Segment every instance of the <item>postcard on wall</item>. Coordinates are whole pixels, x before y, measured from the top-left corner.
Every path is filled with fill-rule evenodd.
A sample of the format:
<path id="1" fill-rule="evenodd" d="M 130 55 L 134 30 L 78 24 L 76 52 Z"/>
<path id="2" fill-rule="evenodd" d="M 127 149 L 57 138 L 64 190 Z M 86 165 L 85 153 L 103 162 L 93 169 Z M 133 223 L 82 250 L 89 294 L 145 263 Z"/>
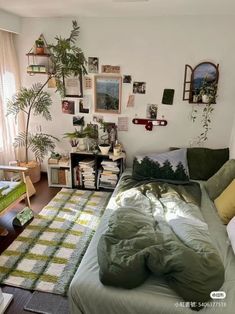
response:
<path id="1" fill-rule="evenodd" d="M 156 104 L 148 104 L 146 110 L 146 117 L 150 119 L 157 119 L 158 107 L 158 105 Z"/>
<path id="2" fill-rule="evenodd" d="M 66 114 L 74 114 L 75 112 L 75 101 L 66 100 L 62 100 L 62 112 Z"/>
<path id="3" fill-rule="evenodd" d="M 114 73 L 119 74 L 120 72 L 120 66 L 104 65 L 102 65 L 101 70 L 102 73 Z"/>
<path id="4" fill-rule="evenodd" d="M 130 75 L 123 75 L 123 83 L 129 83 L 129 85 L 132 81 L 132 76 Z"/>
<path id="5" fill-rule="evenodd" d="M 102 123 L 104 119 L 105 118 L 101 115 L 93 115 L 93 122 L 100 123 Z"/>
<path id="6" fill-rule="evenodd" d="M 127 107 L 134 107 L 135 101 L 135 95 L 129 95 L 127 103 Z"/>
<path id="7" fill-rule="evenodd" d="M 139 93 L 137 94 L 145 94 L 146 92 L 146 82 L 133 82 L 133 93 L 135 94 Z"/>
<path id="8" fill-rule="evenodd" d="M 82 116 L 73 116 L 73 125 L 80 126 L 84 126 L 84 117 Z"/>
<path id="9" fill-rule="evenodd" d="M 89 95 L 85 95 L 82 100 L 81 98 L 79 101 L 79 112 L 82 113 L 89 113 L 91 106 L 91 96 Z"/>
<path id="10" fill-rule="evenodd" d="M 84 78 L 84 88 L 87 89 L 92 89 L 92 78 L 87 76 L 85 77 Z"/>
<path id="11" fill-rule="evenodd" d="M 99 65 L 99 59 L 96 57 L 88 57 L 88 72 L 91 73 L 98 73 Z"/>
<path id="12" fill-rule="evenodd" d="M 118 131 L 128 131 L 128 121 L 129 121 L 128 117 L 118 117 Z"/>

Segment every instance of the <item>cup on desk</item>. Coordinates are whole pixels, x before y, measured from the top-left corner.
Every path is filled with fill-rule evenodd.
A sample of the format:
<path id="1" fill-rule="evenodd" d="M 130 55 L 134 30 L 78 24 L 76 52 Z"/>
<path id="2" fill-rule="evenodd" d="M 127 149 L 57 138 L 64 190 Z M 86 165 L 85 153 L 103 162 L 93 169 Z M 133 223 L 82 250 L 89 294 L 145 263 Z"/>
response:
<path id="1" fill-rule="evenodd" d="M 113 149 L 113 155 L 115 156 L 119 156 L 122 152 L 122 146 L 120 144 L 116 144 Z"/>

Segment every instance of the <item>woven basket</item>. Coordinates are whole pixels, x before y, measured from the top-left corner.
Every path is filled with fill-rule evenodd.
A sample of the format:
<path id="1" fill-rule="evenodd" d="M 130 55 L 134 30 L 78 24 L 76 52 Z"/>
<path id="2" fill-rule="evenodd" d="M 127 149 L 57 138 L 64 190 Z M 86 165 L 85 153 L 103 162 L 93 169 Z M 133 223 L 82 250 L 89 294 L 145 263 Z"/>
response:
<path id="1" fill-rule="evenodd" d="M 32 182 L 32 183 L 36 183 L 40 181 L 41 177 L 41 168 L 39 163 L 35 161 L 31 161 L 26 164 L 25 162 L 21 162 L 20 161 L 19 166 L 26 167 L 28 168 L 28 173 L 30 178 Z"/>

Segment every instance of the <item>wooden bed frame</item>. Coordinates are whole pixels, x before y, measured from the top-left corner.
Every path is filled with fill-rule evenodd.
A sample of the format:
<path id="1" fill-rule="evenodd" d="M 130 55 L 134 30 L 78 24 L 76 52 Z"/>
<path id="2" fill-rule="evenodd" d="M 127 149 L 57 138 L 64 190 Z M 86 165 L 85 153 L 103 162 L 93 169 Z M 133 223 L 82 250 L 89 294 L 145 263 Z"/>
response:
<path id="1" fill-rule="evenodd" d="M 17 204 L 21 201 L 25 199 L 26 199 L 27 206 L 31 207 L 30 206 L 30 196 L 31 196 L 36 193 L 36 191 L 30 179 L 29 175 L 27 175 L 28 168 L 27 167 L 9 166 L 1 166 L 0 164 L 0 171 L 2 170 L 4 174 L 4 176 L 6 172 L 10 172 L 19 173 L 21 181 L 25 183 L 26 187 L 26 192 L 19 197 L 7 207 L 0 212 L 0 217 L 9 211 Z M 6 229 L 2 229 L 0 226 L 0 235 L 5 235 L 8 233 Z"/>

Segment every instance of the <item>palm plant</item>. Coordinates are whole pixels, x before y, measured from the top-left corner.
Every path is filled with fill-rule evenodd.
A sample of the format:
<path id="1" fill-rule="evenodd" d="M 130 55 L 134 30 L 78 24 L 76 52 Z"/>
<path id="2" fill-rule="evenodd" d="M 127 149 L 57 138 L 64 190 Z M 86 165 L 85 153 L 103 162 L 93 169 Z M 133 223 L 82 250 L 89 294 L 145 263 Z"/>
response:
<path id="1" fill-rule="evenodd" d="M 12 114 L 16 118 L 19 113 L 23 111 L 26 115 L 26 124 L 25 131 L 19 133 L 15 139 L 14 146 L 17 147 L 25 147 L 25 161 L 27 165 L 29 158 L 28 154 L 30 149 L 34 154 L 37 160 L 42 161 L 48 151 L 53 151 L 55 147 L 54 140 L 58 140 L 57 138 L 51 135 L 43 133 L 39 133 L 33 134 L 29 132 L 30 120 L 32 114 L 36 116 L 42 115 L 46 120 L 51 120 L 51 115 L 49 109 L 52 104 L 52 101 L 50 95 L 42 90 L 44 85 L 38 83 L 29 88 L 22 88 L 14 95 L 13 99 L 8 102 L 8 114 Z"/>
<path id="2" fill-rule="evenodd" d="M 53 151 L 55 147 L 55 143 L 58 139 L 51 135 L 40 132 L 35 134 L 29 132 L 30 128 L 30 121 L 32 114 L 36 116 L 40 115 L 47 120 L 51 120 L 50 107 L 53 104 L 49 93 L 42 91 L 52 77 L 56 79 L 57 89 L 63 97 L 65 91 L 63 82 L 64 78 L 72 75 L 76 76 L 79 74 L 83 74 L 87 73 L 85 68 L 86 60 L 82 51 L 82 50 L 75 45 L 79 32 L 79 27 L 76 21 L 73 21 L 72 28 L 69 38 L 64 39 L 60 37 L 55 37 L 56 41 L 56 45 L 48 45 L 51 57 L 52 68 L 45 83 L 43 84 L 38 83 L 29 88 L 22 87 L 16 94 L 11 101 L 8 102 L 8 114 L 13 114 L 16 118 L 20 112 L 24 112 L 26 115 L 26 124 L 25 131 L 21 132 L 15 139 L 14 147 L 25 147 L 25 160 L 27 164 L 29 160 L 29 149 L 33 152 L 37 160 L 41 162 L 48 152 L 49 151 Z"/>

